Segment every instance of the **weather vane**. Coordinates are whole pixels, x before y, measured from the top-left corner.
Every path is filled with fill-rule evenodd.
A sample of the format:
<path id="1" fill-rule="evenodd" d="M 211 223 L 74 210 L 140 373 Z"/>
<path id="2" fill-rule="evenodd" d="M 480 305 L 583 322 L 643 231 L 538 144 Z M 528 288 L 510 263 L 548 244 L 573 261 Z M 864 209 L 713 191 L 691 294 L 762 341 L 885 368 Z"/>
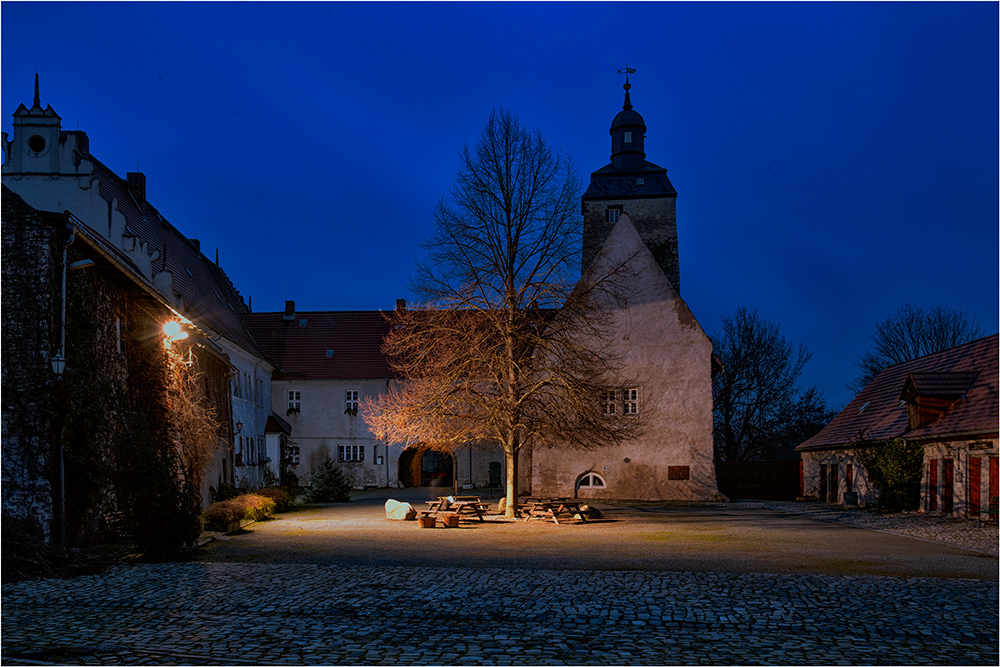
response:
<path id="1" fill-rule="evenodd" d="M 629 82 L 628 75 L 636 72 L 636 68 L 631 68 L 626 64 L 625 68 L 619 69 L 617 70 L 619 74 L 624 73 L 626 74 L 626 81 L 624 85 L 625 90 L 628 91 L 632 85 Z"/>

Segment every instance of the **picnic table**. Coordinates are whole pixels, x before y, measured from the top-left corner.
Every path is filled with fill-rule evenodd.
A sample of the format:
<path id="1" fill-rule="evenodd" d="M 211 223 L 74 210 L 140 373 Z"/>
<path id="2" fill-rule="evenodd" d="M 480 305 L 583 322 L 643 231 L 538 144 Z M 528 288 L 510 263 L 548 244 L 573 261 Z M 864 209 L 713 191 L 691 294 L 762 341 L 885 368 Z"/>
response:
<path id="1" fill-rule="evenodd" d="M 538 516 L 551 519 L 559 525 L 559 515 L 567 515 L 570 519 L 578 515 L 582 521 L 587 522 L 587 516 L 581 509 L 579 500 L 570 498 L 559 498 L 527 497 L 520 501 L 519 510 L 523 519 L 527 519 Z"/>
<path id="2" fill-rule="evenodd" d="M 420 510 L 421 515 L 425 516 L 430 515 L 435 515 L 439 512 L 447 511 L 456 513 L 460 515 L 466 515 L 470 518 L 475 515 L 481 522 L 485 522 L 484 515 L 488 510 L 488 505 L 482 503 L 480 497 L 476 496 L 448 496 L 444 497 L 439 497 L 433 501 L 427 501 L 428 510 Z"/>

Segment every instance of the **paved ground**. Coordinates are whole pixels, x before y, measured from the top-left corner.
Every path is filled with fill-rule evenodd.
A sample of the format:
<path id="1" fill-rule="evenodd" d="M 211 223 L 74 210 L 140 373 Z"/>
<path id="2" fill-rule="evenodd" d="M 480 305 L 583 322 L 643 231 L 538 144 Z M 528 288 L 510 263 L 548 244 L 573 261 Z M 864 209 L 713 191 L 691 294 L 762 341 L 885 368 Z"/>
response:
<path id="1" fill-rule="evenodd" d="M 200 562 L 120 567 L 106 575 L 13 584 L 3 587 L 3 664 L 998 664 L 997 558 L 982 552 L 778 511 L 767 505 L 708 507 L 606 507 L 607 522 L 558 526 L 547 522 L 464 524 L 458 529 L 424 530 L 379 518 L 381 499 L 369 496 L 350 504 L 295 512 L 249 527 L 249 533 L 215 542 Z M 979 528 L 954 523 L 965 532 Z"/>

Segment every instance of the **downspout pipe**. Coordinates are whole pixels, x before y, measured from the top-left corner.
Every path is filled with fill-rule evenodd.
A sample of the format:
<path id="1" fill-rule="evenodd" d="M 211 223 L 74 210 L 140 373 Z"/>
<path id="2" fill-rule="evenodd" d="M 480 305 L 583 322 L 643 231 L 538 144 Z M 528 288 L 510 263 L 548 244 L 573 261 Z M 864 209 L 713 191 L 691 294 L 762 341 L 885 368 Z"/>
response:
<path id="1" fill-rule="evenodd" d="M 66 525 L 65 514 L 65 426 L 61 424 L 57 452 L 57 491 L 56 506 L 58 514 L 57 531 L 57 541 L 60 546 L 65 546 Z M 77 232 L 77 227 L 71 223 L 67 226 L 71 233 L 63 248 L 62 257 L 61 296 L 60 347 L 57 355 L 59 360 L 65 362 L 66 329 L 68 256 L 68 248 L 74 242 Z M 61 374 L 56 379 L 61 380 Z"/>

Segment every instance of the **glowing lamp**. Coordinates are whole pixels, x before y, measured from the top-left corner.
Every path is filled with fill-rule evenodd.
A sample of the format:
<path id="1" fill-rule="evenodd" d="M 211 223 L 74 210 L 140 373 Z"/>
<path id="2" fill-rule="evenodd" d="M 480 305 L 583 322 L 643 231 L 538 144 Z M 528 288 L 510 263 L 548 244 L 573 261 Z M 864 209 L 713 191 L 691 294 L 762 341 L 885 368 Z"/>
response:
<path id="1" fill-rule="evenodd" d="M 170 321 L 164 324 L 163 329 L 164 333 L 169 341 L 172 342 L 184 339 L 188 337 L 188 333 L 181 330 L 179 321 Z"/>

